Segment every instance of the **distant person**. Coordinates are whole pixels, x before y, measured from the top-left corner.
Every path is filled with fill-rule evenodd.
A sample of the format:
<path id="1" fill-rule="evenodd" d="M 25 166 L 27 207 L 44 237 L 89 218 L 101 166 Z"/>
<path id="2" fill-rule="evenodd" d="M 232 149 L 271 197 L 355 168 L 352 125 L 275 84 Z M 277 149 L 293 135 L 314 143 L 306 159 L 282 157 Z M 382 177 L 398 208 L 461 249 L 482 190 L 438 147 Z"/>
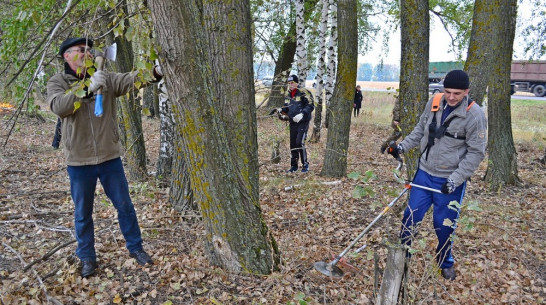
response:
<path id="1" fill-rule="evenodd" d="M 363 96 L 361 91 L 361 87 L 362 86 L 358 85 L 356 87 L 354 99 L 353 109 L 353 113 L 354 117 L 358 117 L 362 104 Z"/>
<path id="2" fill-rule="evenodd" d="M 51 109 L 62 121 L 62 133 L 63 149 L 70 181 L 71 196 L 74 203 L 74 225 L 77 244 L 76 254 L 81 262 L 81 277 L 93 276 L 98 265 L 94 242 L 94 225 L 92 216 L 97 180 L 99 180 L 106 194 L 117 210 L 117 219 L 130 256 L 140 265 L 153 264 L 153 260 L 143 249 L 141 233 L 121 160 L 121 150 L 117 119 L 116 98 L 126 94 L 135 88 L 135 79 L 138 72 L 117 73 L 102 71 L 97 71 L 91 76 L 87 73 L 85 61 L 94 59 L 91 50 L 94 41 L 84 38 L 68 38 L 60 46 L 59 54 L 64 60 L 64 71 L 53 76 L 47 83 L 47 99 Z M 103 88 L 103 116 L 97 117 L 94 112 L 96 93 L 99 88 Z M 81 98 L 76 96 L 75 92 L 83 81 L 89 83 L 83 89 L 87 94 Z M 157 65 L 152 71 L 157 81 L 163 76 Z"/>
<path id="3" fill-rule="evenodd" d="M 299 81 L 297 75 L 290 75 L 287 80 L 288 84 L 288 90 L 287 95 L 285 98 L 287 101 L 281 111 L 282 113 L 286 114 L 290 123 L 290 139 L 291 161 L 291 168 L 286 172 L 291 173 L 298 171 L 298 163 L 301 159 L 302 167 L 301 173 L 305 173 L 309 171 L 309 165 L 307 157 L 306 149 L 304 144 L 314 108 L 313 98 L 311 93 L 306 89 L 299 89 L 298 86 Z"/>
<path id="4" fill-rule="evenodd" d="M 391 126 L 393 130 L 392 134 L 382 143 L 380 150 L 381 153 L 384 153 L 390 142 L 398 140 L 401 136 L 402 134 L 400 124 L 400 103 L 398 97 L 396 97 L 392 112 L 392 119 Z"/>
<path id="5" fill-rule="evenodd" d="M 474 173 L 485 156 L 487 128 L 486 116 L 480 106 L 471 101 L 468 95 L 469 91 L 469 78 L 466 72 L 459 70 L 452 70 L 446 76 L 444 81 L 445 93 L 437 99 L 431 98 L 426 105 L 418 123 L 410 134 L 399 144 L 392 142 L 388 151 L 396 158 L 414 147 L 419 146 L 421 152 L 418 163 L 418 168 L 413 179 L 413 183 L 434 189 L 441 190 L 441 194 L 420 188 L 411 188 L 408 206 L 404 213 L 400 237 L 402 243 L 409 245 L 426 213 L 433 204 L 433 222 L 438 241 L 438 245 L 436 249 L 436 259 L 441 270 L 441 274 L 445 279 L 454 280 L 456 276 L 452 251 L 453 237 L 466 187 L 466 182 Z"/>
<path id="6" fill-rule="evenodd" d="M 60 118 L 58 118 L 56 124 L 54 136 L 52 144 L 53 149 L 58 149 L 60 145 L 60 143 L 62 136 L 61 127 L 62 129 L 62 122 Z"/>

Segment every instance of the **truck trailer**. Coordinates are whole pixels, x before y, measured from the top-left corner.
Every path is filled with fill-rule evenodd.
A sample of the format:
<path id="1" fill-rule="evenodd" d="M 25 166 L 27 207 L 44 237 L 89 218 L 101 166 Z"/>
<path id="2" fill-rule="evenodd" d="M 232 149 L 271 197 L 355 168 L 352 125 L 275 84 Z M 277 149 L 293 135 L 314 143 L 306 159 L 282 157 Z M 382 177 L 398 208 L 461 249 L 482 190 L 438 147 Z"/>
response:
<path id="1" fill-rule="evenodd" d="M 513 61 L 511 65 L 511 93 L 513 94 L 518 91 L 523 92 L 530 92 L 539 97 L 545 96 L 546 92 L 546 61 L 531 61 L 519 60 L 517 61 Z"/>

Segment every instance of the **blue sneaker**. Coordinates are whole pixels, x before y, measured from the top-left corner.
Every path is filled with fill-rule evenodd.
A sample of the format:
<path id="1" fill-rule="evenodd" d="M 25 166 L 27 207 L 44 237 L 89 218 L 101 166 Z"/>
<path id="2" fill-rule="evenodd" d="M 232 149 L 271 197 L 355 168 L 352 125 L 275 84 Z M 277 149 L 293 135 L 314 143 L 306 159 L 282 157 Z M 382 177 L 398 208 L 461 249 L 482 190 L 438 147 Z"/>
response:
<path id="1" fill-rule="evenodd" d="M 297 171 L 299 169 L 296 167 L 292 166 L 289 170 L 285 171 L 288 173 L 292 173 Z"/>
<path id="2" fill-rule="evenodd" d="M 303 173 L 307 173 L 309 170 L 309 164 L 307 163 L 303 165 L 301 172 Z"/>

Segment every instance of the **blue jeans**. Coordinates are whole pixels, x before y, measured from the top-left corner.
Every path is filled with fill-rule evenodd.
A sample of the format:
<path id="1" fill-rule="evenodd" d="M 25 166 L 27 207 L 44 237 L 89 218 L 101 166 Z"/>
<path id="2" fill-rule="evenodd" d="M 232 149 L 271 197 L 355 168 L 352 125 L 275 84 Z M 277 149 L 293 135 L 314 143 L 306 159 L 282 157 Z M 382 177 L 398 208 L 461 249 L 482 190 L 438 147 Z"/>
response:
<path id="1" fill-rule="evenodd" d="M 129 192 L 128 183 L 125 176 L 123 167 L 120 157 L 97 165 L 77 166 L 68 166 L 67 170 L 69 175 L 71 187 L 71 193 L 75 208 L 74 215 L 75 231 L 78 244 L 76 251 L 76 255 L 82 260 L 96 260 L 96 254 L 94 244 L 94 236 L 93 211 L 94 197 L 97 179 L 99 179 L 105 191 L 105 193 L 112 202 L 117 211 L 119 225 L 126 242 L 127 249 L 131 252 L 142 250 L 142 242 L 141 233 L 133 204 L 130 197 Z"/>
<path id="2" fill-rule="evenodd" d="M 466 186 L 466 182 L 461 185 L 451 194 L 442 194 L 414 187 L 410 188 L 410 196 L 408 204 L 404 214 L 400 236 L 402 243 L 410 245 L 412 237 L 417 233 L 417 228 L 419 224 L 423 219 L 430 206 L 433 205 L 433 224 L 438 240 L 438 245 L 436 249 L 436 256 L 438 264 L 442 269 L 451 267 L 454 263 L 454 259 L 452 255 L 452 244 L 453 242 L 451 237 L 454 233 L 459 215 L 460 209 L 454 205 L 449 206 L 450 201 L 456 201 L 461 205 Z M 436 189 L 441 189 L 442 184 L 448 179 L 433 176 L 419 169 L 412 183 Z M 450 226 L 444 225 L 444 219 L 449 219 L 453 225 Z"/>

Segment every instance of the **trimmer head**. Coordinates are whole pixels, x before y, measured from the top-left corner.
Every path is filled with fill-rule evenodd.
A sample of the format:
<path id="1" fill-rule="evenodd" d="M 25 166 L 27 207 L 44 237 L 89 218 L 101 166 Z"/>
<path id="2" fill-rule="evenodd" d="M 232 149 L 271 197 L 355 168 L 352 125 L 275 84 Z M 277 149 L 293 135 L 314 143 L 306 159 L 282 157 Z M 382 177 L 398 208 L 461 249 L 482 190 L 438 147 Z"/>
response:
<path id="1" fill-rule="evenodd" d="M 324 262 L 320 261 L 322 262 L 318 262 L 314 263 L 314 268 L 318 271 L 322 273 L 327 276 L 334 277 L 341 277 L 343 276 L 343 272 L 340 268 L 333 264 Z"/>

